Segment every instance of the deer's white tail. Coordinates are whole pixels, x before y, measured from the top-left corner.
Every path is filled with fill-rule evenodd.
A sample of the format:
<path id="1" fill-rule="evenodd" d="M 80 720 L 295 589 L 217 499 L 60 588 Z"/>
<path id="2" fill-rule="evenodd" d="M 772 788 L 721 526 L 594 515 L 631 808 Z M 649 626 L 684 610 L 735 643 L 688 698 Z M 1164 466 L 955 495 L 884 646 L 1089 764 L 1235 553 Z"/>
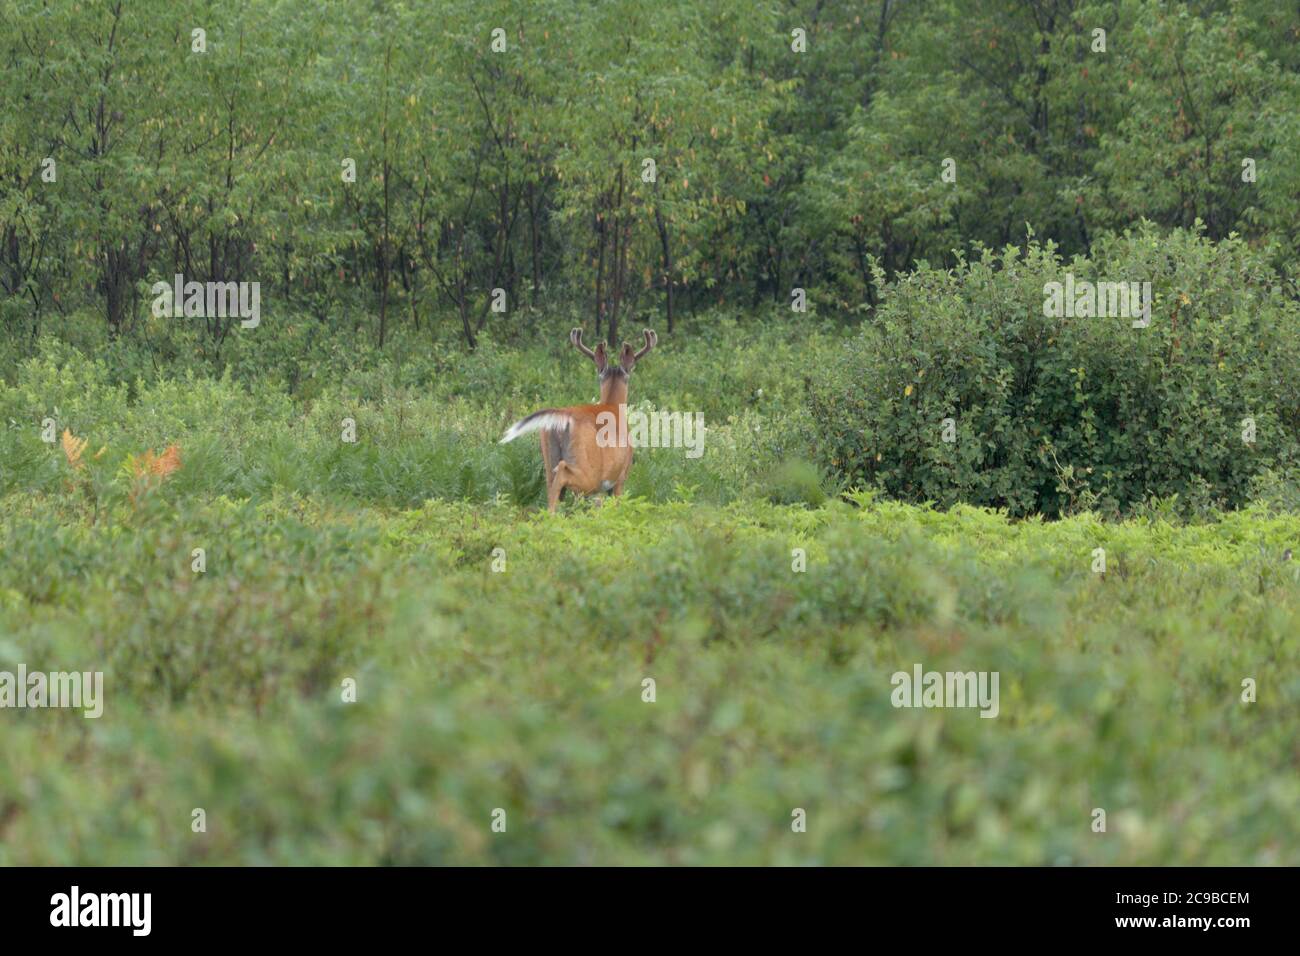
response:
<path id="1" fill-rule="evenodd" d="M 550 409 L 546 409 L 534 413 L 511 425 L 501 440 L 501 444 L 507 443 L 522 435 L 544 429 L 567 430 L 572 422 L 572 416 L 567 412 Z"/>

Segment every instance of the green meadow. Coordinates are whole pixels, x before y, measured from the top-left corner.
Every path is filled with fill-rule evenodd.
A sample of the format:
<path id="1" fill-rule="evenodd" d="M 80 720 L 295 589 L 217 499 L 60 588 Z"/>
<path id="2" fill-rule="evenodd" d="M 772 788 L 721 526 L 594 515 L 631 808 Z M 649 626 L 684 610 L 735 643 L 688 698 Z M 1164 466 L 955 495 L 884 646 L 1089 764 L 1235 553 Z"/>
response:
<path id="1" fill-rule="evenodd" d="M 728 363 L 726 390 L 704 388 L 716 365 L 703 353 L 665 347 L 634 376 L 633 400 L 708 410 L 706 455 L 690 462 L 680 449 L 642 449 L 623 499 L 569 501 L 548 515 L 533 443 L 495 444 L 506 423 L 550 394 L 583 401 L 595 378 L 572 352 L 539 348 L 492 352 L 453 372 L 423 364 L 344 371 L 294 395 L 262 375 L 115 380 L 106 361 L 57 344 L 17 365 L 0 390 L 4 466 L 0 494 L 0 668 L 103 670 L 104 714 L 96 720 L 70 710 L 6 710 L 0 773 L 0 864 L 147 864 L 1294 864 L 1300 860 L 1300 791 L 1295 706 L 1300 692 L 1300 576 L 1283 553 L 1300 541 L 1300 517 L 1269 501 L 1193 521 L 1161 502 L 1120 520 L 1082 511 L 1053 521 L 961 505 L 945 511 L 837 488 L 809 462 L 804 414 L 771 342 Z M 891 674 L 925 670 L 998 672 L 1000 712 L 893 707 Z M 86 444 L 75 468 L 61 444 L 41 441 L 42 409 Z M 180 469 L 139 478 L 130 463 L 175 443 Z M 341 441 L 341 418 L 355 419 L 357 442 Z M 514 382 L 496 408 L 487 398 L 501 381 Z M 1106 832 L 1093 832 L 1095 809 L 1106 811 Z M 1256 681 L 1256 700 L 1243 702 L 1244 679 Z"/>
<path id="2" fill-rule="evenodd" d="M 1270 0 L 907 0 L 377 0 L 345 5 L 286 0 L 0 0 L 0 865 L 1300 865 L 1300 8 Z M 703 422 L 703 448 L 638 447 L 621 496 L 566 499 L 550 514 L 538 435 L 500 440 L 530 413 L 597 402 L 599 372 L 569 339 L 578 327 L 588 348 L 658 341 L 631 370 L 629 410 Z"/>

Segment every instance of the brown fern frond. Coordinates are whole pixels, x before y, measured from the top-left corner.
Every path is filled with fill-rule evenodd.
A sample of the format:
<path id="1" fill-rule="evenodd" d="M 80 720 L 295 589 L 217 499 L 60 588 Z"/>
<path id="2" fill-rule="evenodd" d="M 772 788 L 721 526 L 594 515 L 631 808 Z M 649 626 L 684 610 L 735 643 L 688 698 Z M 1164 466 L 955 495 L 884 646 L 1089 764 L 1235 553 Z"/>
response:
<path id="1" fill-rule="evenodd" d="M 69 429 L 65 429 L 61 441 L 62 449 L 69 464 L 74 469 L 79 469 L 84 466 L 81 457 L 88 443 L 87 439 L 74 437 Z"/>

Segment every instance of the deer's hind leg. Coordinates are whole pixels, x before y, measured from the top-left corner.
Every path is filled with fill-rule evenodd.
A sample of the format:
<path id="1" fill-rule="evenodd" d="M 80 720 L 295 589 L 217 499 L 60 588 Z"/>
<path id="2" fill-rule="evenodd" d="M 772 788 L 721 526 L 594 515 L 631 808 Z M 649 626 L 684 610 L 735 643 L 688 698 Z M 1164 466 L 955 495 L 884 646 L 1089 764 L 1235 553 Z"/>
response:
<path id="1" fill-rule="evenodd" d="M 578 472 L 566 461 L 560 460 L 555 465 L 548 493 L 548 507 L 551 512 L 555 511 L 565 488 L 575 483 Z"/>
<path id="2" fill-rule="evenodd" d="M 560 475 L 552 475 L 548 491 L 548 510 L 552 512 L 556 511 L 564 487 Z"/>
<path id="3" fill-rule="evenodd" d="M 566 457 L 570 455 L 570 445 L 567 433 L 559 430 L 548 429 L 543 431 L 541 441 L 547 487 L 548 510 L 555 511 L 565 488 L 568 484 L 569 468 Z"/>
<path id="4" fill-rule="evenodd" d="M 613 493 L 616 497 L 622 495 L 624 486 L 634 457 L 634 453 L 630 448 L 620 474 L 614 485 Z"/>
<path id="5" fill-rule="evenodd" d="M 544 469 L 544 475 L 549 499 L 550 491 L 554 476 L 553 471 L 558 458 L 553 452 L 554 443 L 548 430 L 543 429 L 540 433 L 540 445 Z"/>
<path id="6" fill-rule="evenodd" d="M 600 474 L 600 464 L 583 455 L 578 451 L 574 451 L 574 461 L 562 459 L 556 464 L 554 471 L 555 482 L 551 487 L 550 497 L 553 509 L 564 489 L 568 488 L 575 494 L 590 495 L 601 491 L 603 484 Z"/>

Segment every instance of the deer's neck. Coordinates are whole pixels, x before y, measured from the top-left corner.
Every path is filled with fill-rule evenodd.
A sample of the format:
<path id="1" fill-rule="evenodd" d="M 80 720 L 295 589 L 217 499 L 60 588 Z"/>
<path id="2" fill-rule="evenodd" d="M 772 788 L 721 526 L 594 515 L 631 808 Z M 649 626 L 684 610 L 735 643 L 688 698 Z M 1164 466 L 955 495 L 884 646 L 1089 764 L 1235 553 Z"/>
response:
<path id="1" fill-rule="evenodd" d="M 612 380 L 602 383 L 600 394 L 600 404 L 611 405 L 623 405 L 627 404 L 628 389 L 626 381 L 618 381 Z"/>

